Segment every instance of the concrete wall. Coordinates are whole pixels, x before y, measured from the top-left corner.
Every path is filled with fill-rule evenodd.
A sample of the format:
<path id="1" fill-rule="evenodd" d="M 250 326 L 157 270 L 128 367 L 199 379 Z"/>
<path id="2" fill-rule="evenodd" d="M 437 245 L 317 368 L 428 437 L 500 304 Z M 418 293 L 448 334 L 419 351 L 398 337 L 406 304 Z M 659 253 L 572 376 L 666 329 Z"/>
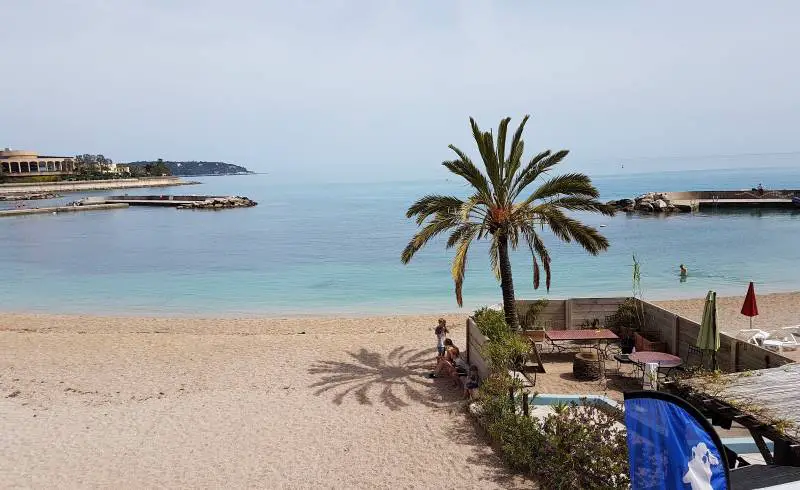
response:
<path id="1" fill-rule="evenodd" d="M 467 334 L 467 357 L 468 361 L 471 365 L 475 365 L 478 369 L 481 379 L 485 379 L 489 374 L 489 369 L 481 354 L 481 348 L 488 339 L 479 331 L 475 322 L 472 318 L 468 318 L 466 322 Z"/>
<path id="2" fill-rule="evenodd" d="M 623 302 L 625 298 L 574 298 L 565 300 L 550 300 L 546 306 L 537 317 L 535 322 L 536 326 L 544 326 L 546 330 L 579 329 L 585 321 L 591 322 L 597 318 L 600 326 L 604 326 L 606 317 L 611 315 L 617 311 L 619 305 Z M 526 326 L 524 318 L 530 306 L 536 300 L 517 300 L 517 309 L 521 323 Z"/>
<path id="3" fill-rule="evenodd" d="M 698 323 L 679 316 L 655 305 L 645 302 L 641 302 L 645 315 L 645 330 L 650 331 L 667 345 L 667 351 L 687 361 L 689 346 L 695 344 L 700 328 Z M 734 372 L 759 369 L 778 366 L 793 362 L 792 360 L 779 354 L 749 343 L 740 340 L 725 334 L 720 335 L 720 349 L 716 355 L 719 368 L 724 371 Z"/>
<path id="4" fill-rule="evenodd" d="M 605 319 L 614 313 L 625 298 L 575 298 L 566 300 L 551 300 L 539 315 L 536 324 L 545 326 L 545 330 L 578 329 L 585 320 L 599 319 L 600 326 L 605 326 Z M 666 343 L 666 351 L 688 361 L 689 346 L 695 344 L 700 328 L 698 323 L 679 316 L 651 303 L 641 302 L 645 317 L 645 329 L 654 339 Z M 792 362 L 789 358 L 755 345 L 740 340 L 725 334 L 721 334 L 720 349 L 716 355 L 719 368 L 724 371 L 734 372 L 780 366 Z M 467 332 L 468 356 L 471 363 L 477 365 L 482 376 L 488 375 L 488 367 L 480 356 L 480 347 L 487 340 L 479 332 L 473 320 L 469 319 L 467 323 Z M 517 300 L 518 312 L 522 318 L 533 300 Z"/>
<path id="5" fill-rule="evenodd" d="M 769 199 L 790 198 L 793 196 L 800 196 L 800 190 L 785 189 L 781 190 L 775 189 L 765 189 L 764 193 L 760 194 L 751 190 L 723 191 L 702 191 L 680 192 L 667 192 L 663 193 L 665 198 L 669 200 L 699 200 L 722 199 Z"/>
<path id="6" fill-rule="evenodd" d="M 129 179 L 64 182 L 36 183 L 15 183 L 0 184 L 0 194 L 8 194 L 38 192 L 63 192 L 128 188 L 145 187 L 154 187 L 169 186 L 191 184 L 192 182 L 184 181 L 177 177 L 159 177 L 155 178 Z"/>

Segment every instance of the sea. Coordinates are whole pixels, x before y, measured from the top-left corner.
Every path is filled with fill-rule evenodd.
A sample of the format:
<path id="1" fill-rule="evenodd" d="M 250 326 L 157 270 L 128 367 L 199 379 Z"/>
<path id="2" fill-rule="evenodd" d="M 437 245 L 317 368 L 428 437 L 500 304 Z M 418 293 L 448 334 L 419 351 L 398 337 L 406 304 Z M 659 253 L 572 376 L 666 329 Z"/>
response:
<path id="1" fill-rule="evenodd" d="M 457 307 L 450 271 L 453 250 L 446 250 L 443 240 L 433 241 L 405 266 L 399 255 L 417 227 L 404 213 L 413 200 L 431 192 L 467 196 L 468 189 L 455 177 L 441 180 L 369 183 L 290 183 L 269 174 L 199 178 L 202 184 L 182 187 L 70 193 L 51 201 L 28 201 L 27 205 L 44 206 L 92 196 L 119 194 L 189 194 L 246 196 L 259 202 L 258 207 L 216 211 L 142 207 L 114 210 L 0 218 L 0 271 L 0 310 L 18 312 L 235 317 L 333 314 L 358 315 L 468 311 L 501 301 L 499 285 L 490 270 L 487 243 L 479 242 L 471 249 L 464 289 L 464 308 Z M 758 293 L 800 290 L 800 211 L 751 209 L 670 215 L 619 215 L 610 217 L 579 213 L 576 217 L 597 228 L 610 240 L 610 249 L 598 256 L 587 255 L 578 245 L 561 243 L 544 230 L 543 234 L 552 256 L 552 286 L 533 289 L 531 255 L 523 248 L 511 254 L 517 298 L 597 297 L 631 295 L 634 255 L 641 266 L 641 288 L 646 299 L 698 297 L 713 289 L 721 295 L 743 295 L 752 280 Z M 767 188 L 800 188 L 800 166 L 789 168 L 762 168 L 603 175 L 592 176 L 604 200 L 632 197 L 650 191 L 751 189 L 761 182 Z M 684 281 L 678 272 L 682 262 L 690 270 Z"/>

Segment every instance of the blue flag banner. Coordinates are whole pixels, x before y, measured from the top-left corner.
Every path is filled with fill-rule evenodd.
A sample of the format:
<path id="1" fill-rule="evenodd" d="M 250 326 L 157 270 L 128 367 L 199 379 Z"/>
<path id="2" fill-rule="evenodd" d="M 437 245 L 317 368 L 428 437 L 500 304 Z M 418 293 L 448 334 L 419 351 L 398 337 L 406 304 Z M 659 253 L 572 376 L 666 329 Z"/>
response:
<path id="1" fill-rule="evenodd" d="M 643 391 L 625 394 L 625 421 L 629 454 L 631 485 L 633 490 L 655 489 L 674 490 L 728 490 L 728 467 L 723 447 L 718 436 L 706 419 L 694 408 L 682 399 L 662 392 Z"/>

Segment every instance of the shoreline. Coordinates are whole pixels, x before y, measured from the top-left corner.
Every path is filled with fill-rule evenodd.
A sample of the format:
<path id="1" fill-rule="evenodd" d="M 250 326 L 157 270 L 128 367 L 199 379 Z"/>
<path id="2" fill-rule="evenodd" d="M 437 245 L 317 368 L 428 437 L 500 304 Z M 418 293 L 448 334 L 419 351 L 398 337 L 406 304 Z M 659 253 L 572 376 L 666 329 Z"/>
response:
<path id="1" fill-rule="evenodd" d="M 163 177 L 161 178 L 127 179 L 97 180 L 67 181 L 40 183 L 35 182 L 21 183 L 6 183 L 0 184 L 0 196 L 10 196 L 51 192 L 77 192 L 99 190 L 158 187 L 164 187 L 201 184 L 201 182 L 184 180 L 179 177 Z"/>
<path id="2" fill-rule="evenodd" d="M 217 321 L 240 321 L 329 320 L 333 319 L 356 320 L 383 318 L 397 319 L 442 316 L 466 317 L 476 309 L 494 303 L 488 303 L 470 308 L 466 307 L 459 310 L 449 309 L 385 310 L 340 311 L 319 310 L 273 312 L 269 311 L 259 312 L 210 312 L 192 313 L 172 312 L 166 314 L 152 310 L 113 312 L 96 311 L 72 312 L 26 310 L 8 309 L 0 306 L 0 313 L 8 317 L 22 318 L 27 317 L 73 318 L 80 317 L 111 319 L 160 319 Z M 757 303 L 767 303 L 789 301 L 800 305 L 800 290 L 780 292 L 757 293 Z M 654 298 L 645 296 L 644 300 L 660 306 L 667 305 L 671 306 L 705 301 L 705 294 L 686 297 Z M 740 295 L 718 294 L 716 302 L 727 304 L 744 300 L 746 290 Z M 611 298 L 626 297 L 631 295 L 613 295 L 609 296 L 584 296 L 592 298 Z M 554 301 L 568 298 L 547 298 Z M 796 323 L 800 325 L 800 311 Z"/>

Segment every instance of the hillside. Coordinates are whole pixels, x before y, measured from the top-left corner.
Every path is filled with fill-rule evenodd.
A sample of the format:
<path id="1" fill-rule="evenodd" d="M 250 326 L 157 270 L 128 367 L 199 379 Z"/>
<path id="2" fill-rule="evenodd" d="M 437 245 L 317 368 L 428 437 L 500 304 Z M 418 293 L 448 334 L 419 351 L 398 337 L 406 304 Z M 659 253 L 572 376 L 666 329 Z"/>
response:
<path id="1" fill-rule="evenodd" d="M 139 161 L 129 163 L 133 167 L 143 167 L 148 164 L 152 165 L 163 163 L 170 171 L 172 175 L 179 176 L 221 175 L 242 174 L 253 173 L 244 167 L 233 164 L 222 162 L 188 161 L 179 162 L 175 161 Z"/>

